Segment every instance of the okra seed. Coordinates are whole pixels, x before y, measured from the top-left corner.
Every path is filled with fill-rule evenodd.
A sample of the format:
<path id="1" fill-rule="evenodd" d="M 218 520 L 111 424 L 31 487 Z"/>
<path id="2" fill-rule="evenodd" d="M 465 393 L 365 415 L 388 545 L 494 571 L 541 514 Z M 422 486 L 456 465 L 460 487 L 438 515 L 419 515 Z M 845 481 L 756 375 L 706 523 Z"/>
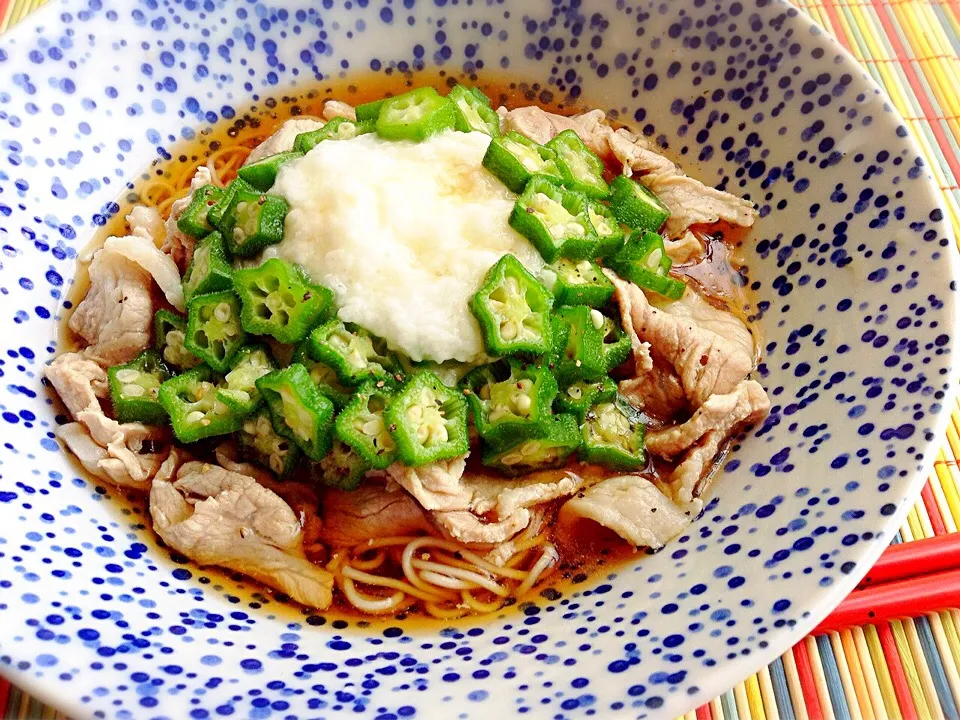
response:
<path id="1" fill-rule="evenodd" d="M 139 370 L 129 368 L 119 370 L 116 374 L 116 379 L 122 383 L 129 383 L 134 382 L 139 378 L 140 374 Z"/>
<path id="2" fill-rule="evenodd" d="M 605 318 L 599 311 L 595 309 L 590 309 L 590 315 L 592 323 L 595 329 L 599 330 L 603 327 Z"/>
<path id="3" fill-rule="evenodd" d="M 213 314 L 216 319 L 222 322 L 227 322 L 230 318 L 232 313 L 230 305 L 225 302 L 221 302 L 216 307 Z"/>
<path id="4" fill-rule="evenodd" d="M 205 416 L 203 412 L 199 411 L 193 411 L 188 413 L 185 419 L 188 423 L 198 423 L 202 421 Z"/>
<path id="5" fill-rule="evenodd" d="M 127 384 L 122 387 L 122 393 L 124 396 L 133 398 L 142 397 L 146 392 L 142 386 L 134 384 Z"/>

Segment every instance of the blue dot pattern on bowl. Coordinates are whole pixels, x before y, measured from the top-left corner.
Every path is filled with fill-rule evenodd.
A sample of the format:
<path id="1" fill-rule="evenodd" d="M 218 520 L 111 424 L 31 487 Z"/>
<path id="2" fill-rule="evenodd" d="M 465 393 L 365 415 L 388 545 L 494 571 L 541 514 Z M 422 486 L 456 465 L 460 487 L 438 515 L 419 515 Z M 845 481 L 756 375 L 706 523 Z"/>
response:
<path id="1" fill-rule="evenodd" d="M 2 251 L 0 327 L 11 340 L 0 363 L 3 434 L 0 498 L 0 669 L 78 716 L 284 718 L 325 716 L 481 718 L 498 712 L 543 717 L 673 717 L 733 684 L 797 639 L 849 588 L 892 536 L 947 416 L 954 318 L 953 243 L 922 160 L 901 122 L 860 69 L 785 3 L 762 0 L 726 3 L 524 3 L 403 0 L 273 4 L 146 0 L 136 5 L 73 0 L 49 6 L 0 43 L 0 228 Z M 207 574 L 156 549 L 144 514 L 76 475 L 53 440 L 54 410 L 40 381 L 41 367 L 55 352 L 53 319 L 63 304 L 79 247 L 118 208 L 114 200 L 149 160 L 205 124 L 231 117 L 248 100 L 354 71 L 404 71 L 437 65 L 451 72 L 503 71 L 538 82 L 543 97 L 590 98 L 667 149 L 704 179 L 755 201 L 761 212 L 748 262 L 767 342 L 758 375 L 775 403 L 771 416 L 732 452 L 705 515 L 665 551 L 503 618 L 429 633 L 388 622 L 363 629 L 293 611 L 275 599 L 239 591 L 238 580 Z"/>

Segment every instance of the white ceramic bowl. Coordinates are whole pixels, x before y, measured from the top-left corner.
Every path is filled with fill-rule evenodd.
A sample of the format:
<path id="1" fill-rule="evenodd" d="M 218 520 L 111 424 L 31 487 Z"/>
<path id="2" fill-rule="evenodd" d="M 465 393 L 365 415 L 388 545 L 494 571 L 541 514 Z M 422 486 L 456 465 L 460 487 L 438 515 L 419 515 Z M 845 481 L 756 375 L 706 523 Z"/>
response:
<path id="1" fill-rule="evenodd" d="M 0 524 L 0 669 L 31 692 L 77 717 L 303 717 L 324 716 L 484 718 L 524 713 L 532 717 L 672 717 L 710 699 L 790 647 L 851 589 L 892 537 L 921 483 L 949 414 L 955 325 L 954 244 L 929 173 L 901 120 L 854 61 L 786 2 L 678 3 L 427 2 L 423 0 L 259 3 L 69 0 L 48 5 L 0 40 L 0 233 L 2 244 L 0 335 L 7 338 L 3 360 Z M 658 141 L 694 175 L 754 200 L 760 209 L 748 271 L 761 302 L 765 349 L 758 375 L 776 405 L 768 420 L 734 448 L 705 515 L 662 552 L 494 621 L 460 622 L 440 633 L 392 623 L 367 627 L 334 623 L 237 588 L 236 582 L 175 562 L 156 546 L 144 514 L 78 475 L 51 436 L 56 413 L 41 382 L 41 367 L 55 354 L 55 321 L 70 283 L 77 251 L 115 207 L 114 200 L 157 153 L 248 102 L 353 72 L 434 67 L 450 72 L 505 72 L 527 83 L 532 94 L 577 95 L 584 105 L 603 107 Z"/>

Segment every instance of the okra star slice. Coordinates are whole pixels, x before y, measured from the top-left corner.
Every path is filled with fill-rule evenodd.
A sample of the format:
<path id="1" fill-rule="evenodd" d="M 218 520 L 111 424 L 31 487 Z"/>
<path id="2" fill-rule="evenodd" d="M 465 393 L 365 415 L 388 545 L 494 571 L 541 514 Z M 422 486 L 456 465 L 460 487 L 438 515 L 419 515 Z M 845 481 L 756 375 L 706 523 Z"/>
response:
<path id="1" fill-rule="evenodd" d="M 564 258 L 559 259 L 545 267 L 541 273 L 544 283 L 553 294 L 556 305 L 584 305 L 592 307 L 603 307 L 614 294 L 614 287 L 598 265 L 588 260 L 575 261 Z"/>
<path id="2" fill-rule="evenodd" d="M 246 334 L 241 326 L 240 315 L 241 310 L 239 298 L 231 291 L 196 296 L 188 304 L 188 317 L 184 343 L 186 349 L 205 362 L 213 369 L 219 372 L 225 372 L 229 370 L 232 359 L 246 341 Z"/>
<path id="3" fill-rule="evenodd" d="M 316 130 L 298 134 L 294 142 L 294 150 L 301 153 L 307 153 L 324 140 L 348 140 L 364 134 L 375 132 L 375 120 L 355 121 L 340 117 L 332 119 L 322 127 Z"/>
<path id="4" fill-rule="evenodd" d="M 617 393 L 617 386 L 609 377 L 605 377 L 598 381 L 588 381 L 580 380 L 571 383 L 559 391 L 554 404 L 558 411 L 572 413 L 582 420 L 586 412 L 594 405 L 613 400 Z"/>
<path id="5" fill-rule="evenodd" d="M 598 236 L 598 242 L 595 255 L 600 258 L 604 258 L 614 254 L 622 247 L 625 241 L 625 232 L 608 206 L 596 201 L 588 202 L 587 211 L 588 217 Z"/>
<path id="6" fill-rule="evenodd" d="M 365 475 L 371 468 L 355 450 L 338 439 L 334 438 L 331 449 L 320 462 L 313 466 L 316 470 L 312 475 L 318 476 L 321 482 L 325 485 L 349 491 L 357 488 Z"/>
<path id="7" fill-rule="evenodd" d="M 180 442 L 189 443 L 208 437 L 233 433 L 241 428 L 243 419 L 229 408 L 217 398 L 217 379 L 209 367 L 202 365 L 168 380 L 160 386 L 158 398 L 169 416 L 175 435 Z"/>
<path id="8" fill-rule="evenodd" d="M 377 469 L 385 469 L 394 462 L 396 446 L 388 430 L 384 416 L 393 398 L 393 393 L 386 387 L 377 388 L 377 383 L 369 382 L 363 384 L 335 421 L 334 431 L 337 438 L 351 447 L 371 467 Z"/>
<path id="9" fill-rule="evenodd" d="M 304 152 L 288 151 L 268 156 L 247 165 L 242 166 L 237 172 L 238 177 L 247 182 L 260 192 L 266 192 L 273 186 L 281 166 L 289 161 L 301 158 Z"/>
<path id="10" fill-rule="evenodd" d="M 556 337 L 564 342 L 558 348 L 555 370 L 559 381 L 568 383 L 581 379 L 589 381 L 600 381 L 607 373 L 607 364 L 603 346 L 605 317 L 598 310 L 582 306 L 557 308 L 554 320 Z"/>
<path id="11" fill-rule="evenodd" d="M 234 285 L 242 303 L 241 320 L 245 331 L 259 335 L 270 335 L 282 343 L 295 344 L 303 340 L 312 328 L 332 314 L 334 300 L 332 291 L 322 286 L 313 284 L 299 268 L 291 265 L 278 258 L 270 258 L 257 267 L 237 270 L 234 275 Z"/>
<path id="12" fill-rule="evenodd" d="M 212 185 L 206 185 L 193 192 L 190 203 L 177 220 L 177 228 L 185 234 L 195 239 L 202 239 L 214 229 L 208 218 L 209 210 L 215 205 L 222 195 L 222 190 Z"/>
<path id="13" fill-rule="evenodd" d="M 475 131 L 484 133 L 492 137 L 498 137 L 500 133 L 500 120 L 498 114 L 490 106 L 489 100 L 484 95 L 482 100 L 476 93 L 462 85 L 458 84 L 450 90 L 447 97 L 454 105 L 457 114 L 455 124 L 457 130 L 463 132 L 470 132 Z"/>
<path id="14" fill-rule="evenodd" d="M 494 175 L 514 193 L 521 193 L 534 174 L 552 178 L 558 183 L 562 181 L 562 175 L 556 163 L 555 153 L 547 147 L 540 145 L 520 134 L 512 131 L 504 135 L 493 139 L 488 146 L 482 161 L 483 166 Z"/>
<path id="15" fill-rule="evenodd" d="M 290 438 L 302 449 L 308 458 L 319 462 L 327 452 L 331 445 L 334 410 L 332 402 L 320 393 L 310 378 L 306 368 L 300 364 L 293 364 L 286 368 L 267 374 L 256 381 L 256 385 L 267 402 L 275 428 L 280 434 Z"/>
<path id="16" fill-rule="evenodd" d="M 155 312 L 153 326 L 155 337 L 155 349 L 167 364 L 179 370 L 192 369 L 202 361 L 187 350 L 184 343 L 186 333 L 187 319 L 165 309 L 161 309 Z"/>
<path id="17" fill-rule="evenodd" d="M 470 302 L 470 308 L 477 320 L 488 352 L 493 355 L 501 356 L 519 353 L 540 354 L 548 352 L 552 346 L 552 330 L 550 315 L 553 304 L 553 296 L 513 255 L 504 255 L 488 272 L 482 285 Z"/>
<path id="18" fill-rule="evenodd" d="M 239 415 L 246 416 L 253 412 L 260 404 L 262 397 L 255 383 L 261 377 L 277 369 L 276 363 L 268 347 L 264 344 L 245 346 L 238 352 L 231 365 L 230 371 L 224 376 L 224 380 L 218 390 L 218 399 Z"/>
<path id="19" fill-rule="evenodd" d="M 546 367 L 524 363 L 511 358 L 507 363 L 496 363 L 487 373 L 475 375 L 471 373 L 466 379 L 468 387 L 465 395 L 471 408 L 476 429 L 487 442 L 498 445 L 518 438 L 536 436 L 551 416 L 551 407 L 558 390 L 554 376 Z M 504 378 L 502 370 L 498 373 L 500 365 L 506 365 L 508 373 Z"/>
<path id="20" fill-rule="evenodd" d="M 456 112 L 451 100 L 440 96 L 433 87 L 423 87 L 385 100 L 381 106 L 376 121 L 376 130 L 379 136 L 391 140 L 410 140 L 419 142 L 455 126 Z"/>
<path id="21" fill-rule="evenodd" d="M 151 425 L 163 425 L 168 423 L 168 416 L 158 398 L 160 386 L 170 375 L 159 354 L 154 350 L 146 350 L 129 363 L 110 367 L 107 374 L 110 394 L 116 420 L 122 423 L 139 422 Z"/>
<path id="22" fill-rule="evenodd" d="M 290 205 L 282 197 L 243 190 L 238 190 L 221 221 L 220 227 L 230 253 L 237 257 L 249 257 L 255 255 L 268 245 L 279 243 L 283 238 L 284 221 Z"/>
<path id="23" fill-rule="evenodd" d="M 563 185 L 590 198 L 599 199 L 606 198 L 609 193 L 609 187 L 603 178 L 604 166 L 603 161 L 589 149 L 571 128 L 561 132 L 547 142 L 545 146 L 555 151 L 557 164 L 563 177 Z"/>
<path id="24" fill-rule="evenodd" d="M 614 470 L 636 470 L 646 465 L 646 454 L 644 449 L 645 425 L 637 412 L 630 412 L 625 400 L 618 398 L 616 402 L 609 401 L 596 404 L 587 411 L 581 429 L 582 442 L 579 454 L 582 461 L 603 465 Z"/>
<path id="25" fill-rule="evenodd" d="M 279 479 L 285 478 L 296 468 L 301 456 L 300 448 L 288 438 L 277 433 L 273 426 L 268 409 L 264 408 L 244 419 L 238 437 L 238 443 L 241 455 L 266 467 L 276 474 Z"/>
<path id="26" fill-rule="evenodd" d="M 545 424 L 542 436 L 534 438 L 521 438 L 505 446 L 488 446 L 483 455 L 483 464 L 498 469 L 508 475 L 520 475 L 533 470 L 561 466 L 570 454 L 577 450 L 581 442 L 579 427 L 576 418 L 570 414 L 553 415 Z"/>
<path id="27" fill-rule="evenodd" d="M 440 460 L 453 458 L 466 454 L 469 448 L 466 401 L 460 392 L 443 384 L 433 373 L 422 371 L 413 376 L 394 398 L 385 413 L 389 431 L 397 447 L 397 457 L 405 465 L 414 467 Z"/>
<path id="28" fill-rule="evenodd" d="M 603 322 L 601 330 L 603 336 L 602 345 L 603 357 L 607 372 L 609 372 L 624 362 L 630 355 L 632 348 L 631 339 L 622 329 L 617 321 L 609 317 L 603 316 Z"/>
<path id="29" fill-rule="evenodd" d="M 188 302 L 196 295 L 228 290 L 232 287 L 233 281 L 232 265 L 228 259 L 224 242 L 221 234 L 215 231 L 210 233 L 197 244 L 191 261 L 183 277 L 183 288 L 185 297 Z"/>
<path id="30" fill-rule="evenodd" d="M 641 184 L 623 175 L 619 175 L 610 185 L 610 194 L 608 198 L 613 215 L 622 223 L 638 231 L 646 230 L 656 232 L 671 215 L 670 211 L 653 192 Z"/>
<path id="31" fill-rule="evenodd" d="M 233 180 L 224 188 L 216 202 L 209 210 L 207 216 L 208 222 L 215 228 L 220 228 L 224 217 L 227 211 L 232 203 L 236 193 L 242 190 L 253 193 L 258 191 L 254 187 L 239 177 Z"/>
<path id="32" fill-rule="evenodd" d="M 330 366 L 325 363 L 313 360 L 309 355 L 308 348 L 309 340 L 305 340 L 297 347 L 291 362 L 303 364 L 306 368 L 312 380 L 320 392 L 332 401 L 336 410 L 341 411 L 349 401 L 354 389 L 347 387 L 341 383 L 337 374 Z"/>
<path id="33" fill-rule="evenodd" d="M 397 382 L 398 365 L 395 356 L 388 352 L 384 341 L 372 335 L 363 328 L 334 319 L 312 331 L 308 340 L 308 352 L 313 359 L 327 364 L 335 370 L 340 380 L 345 384 L 355 387 L 367 380 L 382 381 L 389 383 Z"/>
<path id="34" fill-rule="evenodd" d="M 686 283 L 668 275 L 672 263 L 664 248 L 663 239 L 658 233 L 647 231 L 633 232 L 624 247 L 608 262 L 610 266 L 618 275 L 644 289 L 655 292 L 669 299 L 680 299 L 686 288 Z"/>
<path id="35" fill-rule="evenodd" d="M 357 121 L 361 121 L 376 120 L 384 103 L 386 102 L 387 98 L 382 99 L 369 102 L 358 105 L 355 110 Z"/>
<path id="36" fill-rule="evenodd" d="M 573 259 L 592 258 L 596 253 L 598 237 L 588 215 L 586 198 L 580 194 L 554 184 L 546 177 L 534 176 L 527 184 L 522 194 L 518 197 L 508 223 L 535 246 L 546 262 L 551 263 L 561 256 Z"/>

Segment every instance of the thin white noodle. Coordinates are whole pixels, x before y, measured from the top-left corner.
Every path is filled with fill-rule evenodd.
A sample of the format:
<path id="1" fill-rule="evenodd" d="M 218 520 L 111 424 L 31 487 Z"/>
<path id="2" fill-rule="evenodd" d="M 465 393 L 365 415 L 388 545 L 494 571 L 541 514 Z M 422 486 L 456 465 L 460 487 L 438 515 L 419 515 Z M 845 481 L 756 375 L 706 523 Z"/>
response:
<path id="1" fill-rule="evenodd" d="M 412 558 L 414 552 L 425 546 L 436 547 L 457 554 L 480 569 L 492 575 L 497 575 L 522 581 L 527 575 L 526 571 L 520 571 L 509 568 L 503 568 L 491 563 L 455 542 L 433 537 L 421 537 L 408 544 L 404 550 L 404 565 L 408 564 L 408 558 Z"/>
<path id="2" fill-rule="evenodd" d="M 441 607 L 433 603 L 426 602 L 424 606 L 427 612 L 436 618 L 448 620 L 457 619 L 464 616 L 469 612 L 469 608 L 458 606 L 449 609 Z"/>
<path id="3" fill-rule="evenodd" d="M 401 567 L 405 577 L 409 583 L 424 592 L 436 591 L 433 585 L 421 578 L 419 574 L 412 564 L 413 560 L 412 553 L 408 553 L 406 549 L 411 546 L 408 544 L 401 557 Z"/>
<path id="4" fill-rule="evenodd" d="M 393 578 L 374 575 L 360 571 L 348 565 L 342 569 L 343 576 L 372 586 L 386 587 L 402 591 L 421 600 L 429 602 L 452 601 L 456 597 L 435 587 L 429 587 L 425 590 L 415 587 L 409 583 Z"/>
<path id="5" fill-rule="evenodd" d="M 531 569 L 527 578 L 515 589 L 514 596 L 521 597 L 529 591 L 537 581 L 539 577 L 559 559 L 558 553 L 555 547 L 551 544 L 545 544 L 543 551 L 540 557 Z"/>
<path id="6" fill-rule="evenodd" d="M 530 550 L 538 545 L 542 544 L 546 541 L 546 537 L 543 533 L 537 535 L 516 541 L 513 553 L 504 563 L 504 567 L 511 568 L 515 568 L 526 560 Z"/>
<path id="7" fill-rule="evenodd" d="M 474 571 L 470 571 L 437 563 L 412 558 L 411 565 L 418 569 L 459 579 L 485 589 L 500 596 L 505 596 L 509 594 L 509 589 L 502 586 L 491 578 Z M 468 589 L 465 587 L 459 587 L 455 589 Z M 422 574 L 426 580 L 426 573 Z"/>
<path id="8" fill-rule="evenodd" d="M 355 554 L 350 561 L 350 566 L 362 571 L 372 571 L 382 566 L 386 559 L 386 552 L 381 549 L 377 549 L 373 557 L 367 560 L 362 559 L 359 555 Z"/>
<path id="9" fill-rule="evenodd" d="M 434 553 L 430 553 L 431 558 L 446 565 L 453 567 L 458 567 L 470 571 L 478 571 L 475 565 L 444 552 L 438 550 Z M 425 557 L 423 554 L 421 558 Z"/>
<path id="10" fill-rule="evenodd" d="M 432 571 L 426 570 L 421 573 L 421 578 L 434 585 L 455 590 L 465 590 L 478 587 L 475 583 L 469 582 Z"/>
<path id="11" fill-rule="evenodd" d="M 407 599 L 407 595 L 402 591 L 397 591 L 388 597 L 378 598 L 358 592 L 352 579 L 344 577 L 342 587 L 345 595 L 351 604 L 362 611 L 372 614 L 383 614 L 395 611 L 397 607 Z"/>
<path id="12" fill-rule="evenodd" d="M 471 590 L 462 590 L 461 595 L 462 601 L 470 607 L 474 612 L 484 614 L 495 612 L 502 607 L 502 603 L 501 599 L 497 597 L 491 602 L 485 603 L 475 598 Z"/>

